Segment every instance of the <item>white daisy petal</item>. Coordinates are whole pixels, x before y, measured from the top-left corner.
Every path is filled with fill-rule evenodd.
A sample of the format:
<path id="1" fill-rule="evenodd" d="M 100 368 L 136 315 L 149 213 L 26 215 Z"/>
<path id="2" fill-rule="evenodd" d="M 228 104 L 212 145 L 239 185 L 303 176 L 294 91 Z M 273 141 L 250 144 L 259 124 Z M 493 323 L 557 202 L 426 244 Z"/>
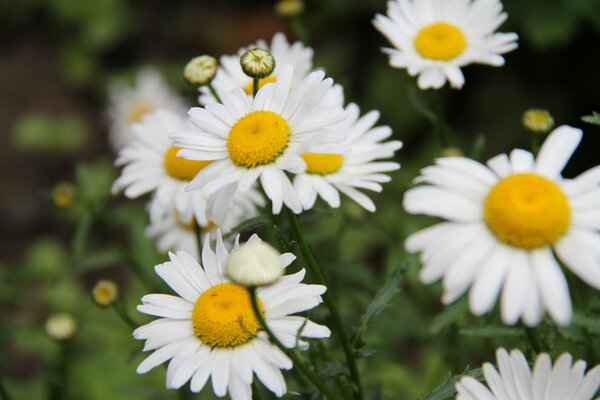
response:
<path id="1" fill-rule="evenodd" d="M 540 149 L 536 162 L 536 172 L 537 172 L 550 178 L 554 178 L 558 177 L 578 145 L 582 137 L 582 130 L 563 125 L 555 129 L 546 139 Z"/>

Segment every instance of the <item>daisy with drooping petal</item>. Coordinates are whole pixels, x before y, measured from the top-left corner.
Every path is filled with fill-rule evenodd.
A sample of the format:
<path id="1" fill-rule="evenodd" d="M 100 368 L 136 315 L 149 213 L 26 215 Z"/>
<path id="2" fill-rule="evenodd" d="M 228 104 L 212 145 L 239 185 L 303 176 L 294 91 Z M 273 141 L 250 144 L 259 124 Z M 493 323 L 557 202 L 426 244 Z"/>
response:
<path id="1" fill-rule="evenodd" d="M 406 69 L 411 76 L 418 76 L 418 85 L 421 89 L 440 88 L 448 81 L 453 88 L 461 88 L 465 82 L 461 67 L 474 63 L 501 66 L 505 63 L 501 55 L 517 48 L 517 35 L 513 33 L 495 33 L 496 29 L 506 20 L 507 14 L 502 11 L 502 3 L 498 0 L 393 0 L 388 2 L 387 16 L 378 14 L 373 21 L 374 25 L 392 44 L 395 48 L 385 48 L 384 52 L 389 53 L 391 66 Z"/>
<path id="2" fill-rule="evenodd" d="M 111 123 L 110 132 L 110 141 L 115 151 L 119 151 L 133 139 L 134 135 L 131 125 L 141 122 L 143 116 L 159 109 L 164 109 L 183 114 L 186 110 L 183 100 L 166 84 L 159 73 L 153 69 L 144 69 L 139 72 L 136 78 L 135 86 L 131 87 L 124 82 L 115 82 L 109 89 L 110 104 L 108 114 Z"/>
<path id="3" fill-rule="evenodd" d="M 260 79 L 259 86 L 276 81 L 281 73 L 284 65 L 289 64 L 294 67 L 294 73 L 292 79 L 292 87 L 296 87 L 312 70 L 313 49 L 306 47 L 299 41 L 290 44 L 283 33 L 279 32 L 273 36 L 270 46 L 263 40 L 259 40 L 254 44 L 239 49 L 237 55 L 225 55 L 220 58 L 220 65 L 214 79 L 211 83 L 217 93 L 221 98 L 235 88 L 240 87 L 250 96 L 253 92 L 253 80 L 243 72 L 240 63 L 240 56 L 251 48 L 260 48 L 270 51 L 276 62 L 274 70 L 270 76 Z M 217 101 L 207 87 L 201 87 L 199 100 L 200 104 L 212 103 Z"/>
<path id="4" fill-rule="evenodd" d="M 265 193 L 271 200 L 273 213 L 278 214 L 284 204 L 296 213 L 300 213 L 303 208 L 285 172 L 300 173 L 307 167 L 300 155 L 300 148 L 307 143 L 313 144 L 315 152 L 342 153 L 346 147 L 339 145 L 340 135 L 327 130 L 345 117 L 344 109 L 337 106 L 320 106 L 321 99 L 330 91 L 333 83 L 330 78 L 325 79 L 322 72 L 311 73 L 296 89 L 290 87 L 293 77 L 293 67 L 289 65 L 283 68 L 277 82 L 267 84 L 260 89 L 254 99 L 250 100 L 240 87 L 222 96 L 223 104 L 215 103 L 208 104 L 203 108 L 192 108 L 189 112 L 191 120 L 196 126 L 194 131 L 181 132 L 171 135 L 175 145 L 183 148 L 179 154 L 191 160 L 215 160 L 198 174 L 188 185 L 188 190 L 200 190 L 208 200 L 207 215 L 218 224 L 222 221 L 236 192 L 244 193 L 259 179 Z"/>
<path id="5" fill-rule="evenodd" d="M 170 253 L 170 261 L 156 267 L 156 273 L 179 295 L 153 294 L 143 296 L 139 311 L 160 318 L 135 330 L 134 337 L 145 341 L 144 351 L 154 351 L 138 366 L 137 373 L 144 373 L 169 360 L 166 379 L 167 387 L 177 389 L 189 381 L 192 392 L 199 392 L 211 377 L 214 394 L 224 396 L 228 393 L 233 400 L 251 400 L 251 385 L 255 374 L 264 386 L 280 397 L 286 393 L 286 385 L 280 370 L 293 368 L 291 360 L 278 348 L 269 341 L 253 311 L 247 288 L 231 282 L 223 274 L 229 255 L 218 231 L 215 251 L 211 250 L 208 239 L 204 244 L 201 267 L 187 252 Z M 328 328 L 301 317 L 290 315 L 314 308 L 322 301 L 321 296 L 326 290 L 325 286 L 301 284 L 306 271 L 302 270 L 294 274 L 283 276 L 271 285 L 256 289 L 259 305 L 267 324 L 276 336 L 285 346 L 292 348 L 298 345 L 305 349 L 309 344 L 301 338 L 326 338 L 331 334 Z M 279 261 L 282 269 L 289 265 L 296 257 L 290 253 L 279 255 Z M 255 234 L 247 243 L 253 243 L 260 240 Z"/>
<path id="6" fill-rule="evenodd" d="M 383 162 L 378 160 L 393 157 L 396 150 L 401 148 L 402 142 L 396 141 L 381 142 L 390 137 L 392 133 L 391 128 L 387 126 L 373 127 L 379 118 L 379 111 L 371 111 L 360 118 L 360 108 L 352 102 L 345 109 L 347 117 L 332 129 L 341 133 L 345 138 L 342 144 L 349 148 L 347 154 L 314 153 L 309 150 L 300 154 L 307 165 L 306 171 L 294 177 L 294 187 L 305 210 L 312 208 L 317 198 L 320 197 L 332 207 L 336 208 L 340 206 L 340 191 L 369 211 L 374 212 L 376 207 L 372 200 L 358 189 L 365 189 L 377 192 L 382 190 L 381 183 L 390 181 L 390 177 L 384 173 L 399 169 L 400 165 L 394 162 Z M 343 106 L 344 98 L 341 86 L 335 85 L 331 95 L 323 101 L 328 104 Z"/>
<path id="7" fill-rule="evenodd" d="M 597 366 L 585 373 L 586 361 L 579 360 L 574 363 L 572 356 L 568 353 L 563 353 L 553 365 L 548 354 L 544 353 L 538 355 L 532 371 L 524 355 L 518 350 L 514 350 L 509 354 L 505 349 L 501 348 L 496 351 L 498 369 L 488 363 L 483 364 L 483 371 L 487 386 L 469 376 L 463 377 L 456 385 L 457 395 L 455 400 L 591 400 L 599 388 L 600 384 L 600 366 Z"/>
<path id="8" fill-rule="evenodd" d="M 566 325 L 571 322 L 572 308 L 568 285 L 558 260 L 589 285 L 600 290 L 600 166 L 595 167 L 573 179 L 562 179 L 561 172 L 582 138 L 582 131 L 568 126 L 563 126 L 556 129 L 547 137 L 536 159 L 530 152 L 516 148 L 509 156 L 502 154 L 488 160 L 487 167 L 471 159 L 460 157 L 439 158 L 435 165 L 423 169 L 418 180 L 426 184 L 409 190 L 404 196 L 404 208 L 408 213 L 436 216 L 449 220 L 413 234 L 405 242 L 408 251 L 419 252 L 423 267 L 419 276 L 424 283 L 431 283 L 443 277 L 443 303 L 452 303 L 470 287 L 470 309 L 476 315 L 482 315 L 493 307 L 502 288 L 500 307 L 503 323 L 514 324 L 521 318 L 529 327 L 538 324 L 546 309 L 557 324 Z"/>

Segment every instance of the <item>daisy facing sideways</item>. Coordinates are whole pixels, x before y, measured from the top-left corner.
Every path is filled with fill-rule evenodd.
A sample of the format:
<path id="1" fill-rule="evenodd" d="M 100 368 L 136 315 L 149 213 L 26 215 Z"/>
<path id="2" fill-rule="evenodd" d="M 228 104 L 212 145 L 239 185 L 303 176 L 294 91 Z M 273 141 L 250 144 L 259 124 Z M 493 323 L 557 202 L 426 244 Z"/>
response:
<path id="1" fill-rule="evenodd" d="M 501 55 L 517 48 L 517 35 L 513 33 L 495 33 L 496 29 L 506 20 L 507 14 L 502 11 L 502 3 L 498 0 L 392 0 L 387 2 L 387 16 L 378 14 L 373 21 L 374 26 L 390 41 L 394 48 L 384 48 L 384 52 L 390 56 L 389 64 L 394 67 L 406 69 L 411 76 L 418 76 L 418 85 L 421 89 L 440 88 L 449 80 L 451 87 L 460 89 L 464 83 L 464 76 L 460 68 L 473 63 L 501 66 L 505 63 Z"/>
<path id="2" fill-rule="evenodd" d="M 487 161 L 487 166 L 465 157 L 438 158 L 435 165 L 423 169 L 418 181 L 426 184 L 407 190 L 404 199 L 404 208 L 409 213 L 430 215 L 448 220 L 410 235 L 405 244 L 408 251 L 419 252 L 423 267 L 419 276 L 424 283 L 431 283 L 443 277 L 443 302 L 447 304 L 456 300 L 470 287 L 469 300 L 471 313 L 482 315 L 493 307 L 501 290 L 500 310 L 503 322 L 512 326 L 520 318 L 529 326 L 538 325 L 546 309 L 557 325 L 568 325 L 573 314 L 568 285 L 558 260 L 590 286 L 600 290 L 600 166 L 596 166 L 573 179 L 562 178 L 561 172 L 581 140 L 582 131 L 568 126 L 560 126 L 547 137 L 536 159 L 529 151 L 514 149 L 509 156 L 503 153 Z"/>
<path id="3" fill-rule="evenodd" d="M 501 348 L 496 351 L 498 369 L 488 363 L 483 364 L 483 372 L 487 386 L 470 376 L 463 377 L 456 385 L 457 393 L 456 400 L 592 400 L 600 385 L 600 366 L 597 366 L 585 373 L 586 361 L 579 360 L 574 363 L 572 356 L 568 353 L 563 353 L 553 365 L 548 354 L 544 353 L 538 355 L 532 371 L 524 355 L 518 350 L 514 350 L 509 353 Z"/>
<path id="4" fill-rule="evenodd" d="M 272 203 L 272 213 L 279 214 L 284 204 L 295 213 L 302 212 L 302 206 L 286 173 L 302 173 L 307 166 L 300 155 L 301 147 L 309 143 L 315 147 L 314 152 L 327 153 L 343 153 L 345 147 L 338 144 L 344 137 L 329 129 L 346 116 L 342 107 L 336 106 L 320 106 L 321 99 L 332 89 L 332 79 L 324 79 L 323 72 L 312 72 L 297 88 L 292 88 L 293 66 L 287 65 L 282 70 L 277 82 L 264 85 L 251 100 L 240 87 L 222 96 L 223 103 L 211 103 L 202 108 L 193 108 L 188 112 L 196 129 L 174 133 L 171 137 L 176 146 L 182 147 L 178 154 L 190 160 L 212 160 L 211 164 L 204 168 L 187 186 L 188 190 L 199 190 L 208 201 L 208 217 L 217 223 L 221 222 L 236 193 L 245 193 L 257 180 Z"/>
<path id="5" fill-rule="evenodd" d="M 379 112 L 374 110 L 361 117 L 359 107 L 352 102 L 345 109 L 347 117 L 332 129 L 344 135 L 343 143 L 350 150 L 345 154 L 335 154 L 304 152 L 301 155 L 307 166 L 306 171 L 294 177 L 294 187 L 304 208 L 309 209 L 313 207 L 317 197 L 321 197 L 332 207 L 336 208 L 340 206 L 340 191 L 369 211 L 375 212 L 375 205 L 369 197 L 357 189 L 364 189 L 378 192 L 382 190 L 381 183 L 388 182 L 392 179 L 384 173 L 400 169 L 400 164 L 390 161 L 384 162 L 379 160 L 393 157 L 396 150 L 401 148 L 403 142 L 395 141 L 381 142 L 392 135 L 391 127 L 385 126 L 374 127 L 379 117 Z M 341 87 L 337 84 L 326 101 L 334 105 L 343 106 L 344 98 Z"/>
<path id="6" fill-rule="evenodd" d="M 267 83 L 275 82 L 286 64 L 290 64 L 295 68 L 292 80 L 292 87 L 298 85 L 312 70 L 313 49 L 305 46 L 299 41 L 290 44 L 283 33 L 279 32 L 272 37 L 270 45 L 263 40 L 258 40 L 255 44 L 239 49 L 237 54 L 220 56 L 218 72 L 211 83 L 220 98 L 238 86 L 243 89 L 248 96 L 253 94 L 253 79 L 244 73 L 240 65 L 240 57 L 243 53 L 252 48 L 259 48 L 270 51 L 276 61 L 275 68 L 270 75 L 259 80 L 260 87 Z M 217 102 L 207 86 L 203 86 L 199 88 L 201 93 L 199 99 L 200 104 L 205 104 Z"/>
<path id="7" fill-rule="evenodd" d="M 159 109 L 164 109 L 182 114 L 186 112 L 186 107 L 180 96 L 168 86 L 159 73 L 153 69 L 143 69 L 137 75 L 135 85 L 132 87 L 121 81 L 113 83 L 109 89 L 110 105 L 108 111 L 108 115 L 110 122 L 110 141 L 114 150 L 118 152 L 132 140 L 135 135 L 130 126 L 140 122 L 144 116 Z"/>
<path id="8" fill-rule="evenodd" d="M 207 239 L 202 252 L 202 267 L 185 251 L 170 255 L 170 261 L 155 267 L 157 273 L 178 295 L 154 294 L 143 296 L 139 311 L 160 318 L 135 330 L 134 337 L 145 341 L 144 351 L 154 351 L 138 366 L 137 373 L 144 373 L 169 360 L 166 378 L 167 388 L 178 389 L 189 381 L 192 392 L 199 392 L 211 377 L 214 394 L 221 397 L 228 393 L 233 400 L 249 400 L 252 396 L 251 386 L 255 374 L 264 386 L 280 397 L 286 393 L 286 385 L 280 369 L 288 370 L 293 367 L 291 360 L 278 348 L 269 341 L 253 311 L 248 290 L 244 287 L 229 281 L 224 274 L 224 268 L 230 256 L 222 241 L 220 232 L 216 232 L 216 247 L 213 252 Z M 305 348 L 309 344 L 300 338 L 325 338 L 330 336 L 329 329 L 304 318 L 290 315 L 314 308 L 322 301 L 321 296 L 326 290 L 325 286 L 301 284 L 306 271 L 302 270 L 294 274 L 283 276 L 272 284 L 257 289 L 259 307 L 267 324 L 280 341 L 289 348 L 298 345 Z M 281 269 L 289 265 L 296 257 L 290 253 L 284 253 L 278 257 Z M 247 243 L 251 244 L 261 240 L 254 234 Z M 236 240 L 234 251 L 239 247 Z"/>

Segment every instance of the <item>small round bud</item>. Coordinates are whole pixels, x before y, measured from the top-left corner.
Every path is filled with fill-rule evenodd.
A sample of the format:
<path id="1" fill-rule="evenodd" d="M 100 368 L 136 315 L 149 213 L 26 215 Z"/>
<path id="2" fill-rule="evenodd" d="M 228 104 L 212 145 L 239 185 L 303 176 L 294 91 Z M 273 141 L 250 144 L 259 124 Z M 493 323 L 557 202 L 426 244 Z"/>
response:
<path id="1" fill-rule="evenodd" d="M 52 190 L 52 200 L 56 208 L 66 208 L 70 206 L 73 202 L 76 194 L 76 190 L 75 186 L 71 183 L 67 182 L 59 182 Z"/>
<path id="2" fill-rule="evenodd" d="M 464 154 L 460 148 L 454 147 L 448 147 L 443 149 L 442 148 L 441 155 L 443 157 L 460 157 L 464 156 Z"/>
<path id="3" fill-rule="evenodd" d="M 52 315 L 46 320 L 45 327 L 46 332 L 49 337 L 57 341 L 63 341 L 71 339 L 77 331 L 77 324 L 73 317 L 69 314 L 65 313 L 58 313 Z"/>
<path id="4" fill-rule="evenodd" d="M 241 68 L 245 74 L 253 78 L 264 78 L 270 75 L 273 71 L 275 67 L 275 60 L 271 53 L 267 50 L 258 48 L 254 48 L 243 53 L 240 59 Z"/>
<path id="5" fill-rule="evenodd" d="M 279 15 L 283 17 L 293 17 L 298 15 L 302 13 L 304 9 L 304 1 L 300 0 L 281 0 L 276 3 L 275 8 L 275 12 Z"/>
<path id="6" fill-rule="evenodd" d="M 119 295 L 119 291 L 118 287 L 116 283 L 110 280 L 101 280 L 96 283 L 92 291 L 93 299 L 97 305 L 104 307 L 112 305 L 117 300 Z"/>
<path id="7" fill-rule="evenodd" d="M 529 109 L 524 113 L 522 118 L 522 122 L 525 128 L 533 132 L 538 133 L 547 133 L 553 128 L 554 124 L 554 120 L 551 114 L 547 110 L 541 109 Z"/>
<path id="8" fill-rule="evenodd" d="M 279 252 L 269 245 L 263 242 L 254 242 L 240 245 L 237 249 L 234 249 L 228 258 L 225 267 L 225 271 L 228 277 L 237 283 L 246 286 L 258 286 L 267 285 L 272 283 L 282 276 L 283 270 Z"/>
<path id="9" fill-rule="evenodd" d="M 203 55 L 194 58 L 188 62 L 184 69 L 183 77 L 190 85 L 197 86 L 202 86 L 211 82 L 214 78 L 217 72 L 218 62 L 214 57 L 207 55 Z"/>

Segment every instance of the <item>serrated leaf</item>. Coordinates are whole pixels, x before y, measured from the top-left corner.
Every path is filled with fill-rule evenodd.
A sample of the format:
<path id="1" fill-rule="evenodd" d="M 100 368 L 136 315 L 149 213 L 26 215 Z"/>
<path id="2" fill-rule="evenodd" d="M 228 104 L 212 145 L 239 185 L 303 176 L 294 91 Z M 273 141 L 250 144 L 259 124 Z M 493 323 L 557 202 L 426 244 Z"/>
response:
<path id="1" fill-rule="evenodd" d="M 456 392 L 455 386 L 456 382 L 460 380 L 463 376 L 467 375 L 481 381 L 483 377 L 483 373 L 481 368 L 477 368 L 469 371 L 461 375 L 449 376 L 448 380 L 443 384 L 437 388 L 431 391 L 423 397 L 422 396 L 421 400 L 447 400 L 454 399 Z"/>
<path id="2" fill-rule="evenodd" d="M 462 335 L 476 337 L 488 337 L 511 336 L 520 336 L 524 334 L 523 330 L 516 328 L 512 328 L 501 326 L 486 326 L 488 327 L 472 328 L 462 329 L 458 332 Z"/>
<path id="3" fill-rule="evenodd" d="M 581 119 L 584 122 L 591 124 L 600 125 L 600 113 L 593 111 L 591 115 L 582 116 Z"/>
<path id="4" fill-rule="evenodd" d="M 389 306 L 391 300 L 400 290 L 398 287 L 403 276 L 408 266 L 409 262 L 405 261 L 393 271 L 383 286 L 379 290 L 363 316 L 362 316 L 354 330 L 352 345 L 356 348 L 357 344 L 362 342 L 362 338 L 370 325 L 375 318 L 376 317 Z"/>

